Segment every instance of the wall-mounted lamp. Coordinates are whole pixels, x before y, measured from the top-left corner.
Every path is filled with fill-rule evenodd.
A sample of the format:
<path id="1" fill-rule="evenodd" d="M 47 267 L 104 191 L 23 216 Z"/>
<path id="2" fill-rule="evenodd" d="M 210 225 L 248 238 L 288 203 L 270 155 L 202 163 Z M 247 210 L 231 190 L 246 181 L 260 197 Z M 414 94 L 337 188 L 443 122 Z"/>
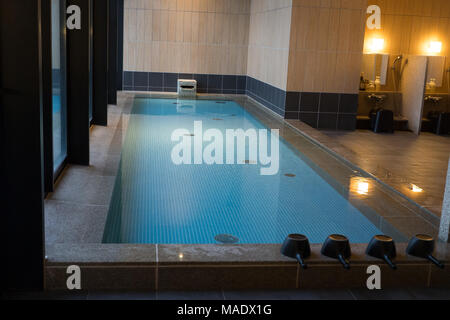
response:
<path id="1" fill-rule="evenodd" d="M 442 42 L 438 41 L 431 41 L 428 46 L 428 52 L 432 54 L 439 54 L 441 52 L 442 48 Z"/>
<path id="2" fill-rule="evenodd" d="M 373 53 L 375 53 L 383 51 L 384 47 L 384 39 L 379 38 L 376 38 L 372 39 L 369 45 L 369 50 Z"/>

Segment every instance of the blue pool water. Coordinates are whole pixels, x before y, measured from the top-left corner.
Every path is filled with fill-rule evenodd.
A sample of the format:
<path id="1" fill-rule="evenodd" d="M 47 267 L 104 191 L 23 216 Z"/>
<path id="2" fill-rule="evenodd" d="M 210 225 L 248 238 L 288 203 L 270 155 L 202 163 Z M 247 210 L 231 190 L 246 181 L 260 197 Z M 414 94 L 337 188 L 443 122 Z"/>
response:
<path id="1" fill-rule="evenodd" d="M 103 239 L 105 243 L 168 244 L 216 244 L 215 235 L 228 234 L 238 238 L 240 243 L 281 243 L 288 233 L 301 233 L 307 235 L 313 243 L 322 243 L 329 234 L 338 233 L 347 235 L 353 243 L 366 243 L 374 236 L 381 233 L 370 221 L 301 159 L 297 152 L 284 141 L 280 141 L 280 169 L 278 175 L 268 176 L 260 175 L 260 165 L 174 165 L 171 159 L 172 149 L 176 143 L 171 141 L 171 134 L 175 129 L 184 128 L 193 133 L 194 121 L 203 121 L 203 129 L 216 128 L 223 132 L 227 129 L 264 129 L 264 125 L 235 102 L 218 103 L 204 100 L 182 101 L 163 99 L 135 99 L 123 148 L 121 162 L 114 189 Z M 285 177 L 286 173 L 296 174 L 295 178 Z"/>
<path id="2" fill-rule="evenodd" d="M 52 96 L 53 106 L 53 113 L 57 113 L 61 111 L 61 99 L 60 95 L 54 95 Z"/>

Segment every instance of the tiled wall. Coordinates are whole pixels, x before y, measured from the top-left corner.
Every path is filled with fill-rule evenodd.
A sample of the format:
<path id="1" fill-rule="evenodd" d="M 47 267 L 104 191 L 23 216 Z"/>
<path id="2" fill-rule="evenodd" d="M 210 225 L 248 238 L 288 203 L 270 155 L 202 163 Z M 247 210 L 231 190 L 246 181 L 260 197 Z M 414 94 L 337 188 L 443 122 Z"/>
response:
<path id="1" fill-rule="evenodd" d="M 279 115 L 285 118 L 286 96 L 286 92 L 281 89 L 261 81 L 248 76 L 247 79 L 247 84 L 246 91 L 247 95 L 268 108 Z"/>
<path id="2" fill-rule="evenodd" d="M 356 117 L 358 106 L 358 94 L 352 94 L 326 93 L 308 92 L 287 92 L 286 97 L 285 119 L 298 119 L 315 128 L 334 130 L 354 130 L 356 127 Z"/>
<path id="3" fill-rule="evenodd" d="M 304 121 L 315 127 L 330 129 L 353 129 L 355 125 L 358 86 L 364 34 L 366 0 L 125 0 L 124 71 L 124 86 L 125 90 L 176 91 L 176 79 L 191 76 L 199 81 L 199 93 L 245 93 L 281 116 Z"/>
<path id="4" fill-rule="evenodd" d="M 316 92 L 358 94 L 364 37 L 364 28 L 366 16 L 366 0 L 293 0 L 292 23 L 290 41 L 289 73 L 288 78 L 287 91 L 306 92 Z"/>
<path id="5" fill-rule="evenodd" d="M 384 46 L 383 53 L 391 54 L 390 64 L 392 65 L 395 56 L 400 54 L 407 55 L 428 55 L 427 46 L 430 41 L 438 41 L 442 42 L 442 51 L 439 55 L 450 57 L 450 0 L 445 0 L 368 0 L 369 5 L 376 5 L 380 6 L 382 14 L 382 21 L 381 30 L 372 30 L 366 29 L 364 50 L 369 52 L 369 45 L 373 38 L 380 38 L 384 39 Z M 393 90 L 392 74 L 388 73 L 388 85 L 381 90 Z M 447 92 L 447 87 L 448 77 L 445 77 L 443 86 L 437 92 Z M 450 59 L 447 59 L 447 64 L 446 68 L 450 68 Z"/>
<path id="6" fill-rule="evenodd" d="M 356 126 L 356 116 L 358 103 L 359 77 L 361 66 L 364 37 L 364 29 L 366 14 L 366 0 L 293 0 L 288 76 L 287 83 L 286 118 L 291 119 L 298 119 L 316 128 L 327 129 L 354 130 Z"/>
<path id="7" fill-rule="evenodd" d="M 275 1 L 261 0 L 253 0 L 251 3 L 251 8 L 249 38 L 248 60 L 247 75 L 253 78 L 283 90 L 286 92 L 289 52 L 289 48 L 292 8 L 292 0 L 279 0 Z"/>
<path id="8" fill-rule="evenodd" d="M 124 25 L 124 70 L 129 71 L 175 73 L 217 74 L 222 75 L 246 75 L 247 65 L 248 39 L 250 0 L 125 0 Z"/>
<path id="9" fill-rule="evenodd" d="M 251 0 L 248 56 L 247 71 L 248 78 L 247 85 L 247 94 L 254 99 L 281 116 L 285 117 L 285 105 L 289 51 L 289 38 L 292 12 L 292 0 L 279 0 L 275 1 L 261 0 Z"/>
<path id="10" fill-rule="evenodd" d="M 225 75 L 205 74 L 194 74 L 172 73 L 144 72 L 134 72 L 126 71 L 124 74 L 124 90 L 133 91 L 145 91 L 168 92 L 177 92 L 177 79 L 193 79 L 197 80 L 198 92 L 203 93 L 228 94 L 245 94 L 247 78 L 246 76 Z"/>

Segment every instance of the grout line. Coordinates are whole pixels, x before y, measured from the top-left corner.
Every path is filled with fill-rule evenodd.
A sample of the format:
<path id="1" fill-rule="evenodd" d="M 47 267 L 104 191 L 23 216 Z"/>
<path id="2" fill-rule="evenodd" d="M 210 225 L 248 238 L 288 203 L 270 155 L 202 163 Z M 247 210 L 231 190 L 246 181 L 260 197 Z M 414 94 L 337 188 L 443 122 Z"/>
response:
<path id="1" fill-rule="evenodd" d="M 318 109 L 317 115 L 318 115 L 317 117 L 316 128 L 319 128 L 320 113 L 321 107 L 322 94 L 320 92 L 319 94 Z"/>
<path id="2" fill-rule="evenodd" d="M 72 201 L 56 199 L 45 199 L 46 202 L 56 202 L 64 204 L 77 204 L 78 206 L 89 207 L 100 207 L 109 208 L 109 204 L 105 205 L 96 204 L 82 203 L 78 202 L 80 201 Z"/>

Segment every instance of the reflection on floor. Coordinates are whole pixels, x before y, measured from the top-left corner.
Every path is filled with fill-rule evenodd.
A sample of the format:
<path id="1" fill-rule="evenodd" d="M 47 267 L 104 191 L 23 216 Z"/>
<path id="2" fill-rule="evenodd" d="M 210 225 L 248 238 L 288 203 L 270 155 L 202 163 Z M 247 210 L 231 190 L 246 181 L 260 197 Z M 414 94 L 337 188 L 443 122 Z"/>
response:
<path id="1" fill-rule="evenodd" d="M 395 289 L 370 291 L 365 289 L 355 290 L 300 290 L 278 291 L 232 291 L 194 292 L 88 292 L 56 292 L 34 293 L 16 293 L 3 296 L 2 298 L 16 300 L 174 300 L 272 300 L 450 300 L 450 289 L 429 289 L 416 288 L 414 289 Z"/>
<path id="2" fill-rule="evenodd" d="M 318 131 L 298 121 L 289 121 L 290 123 L 338 154 L 362 169 L 372 174 L 409 198 L 429 210 L 437 216 L 441 215 L 450 150 L 450 136 L 439 136 L 429 133 L 422 133 L 421 137 L 409 132 L 397 132 L 393 134 L 378 134 L 365 130 L 358 130 L 353 132 L 333 131 Z M 412 191 L 412 184 L 420 188 Z"/>

